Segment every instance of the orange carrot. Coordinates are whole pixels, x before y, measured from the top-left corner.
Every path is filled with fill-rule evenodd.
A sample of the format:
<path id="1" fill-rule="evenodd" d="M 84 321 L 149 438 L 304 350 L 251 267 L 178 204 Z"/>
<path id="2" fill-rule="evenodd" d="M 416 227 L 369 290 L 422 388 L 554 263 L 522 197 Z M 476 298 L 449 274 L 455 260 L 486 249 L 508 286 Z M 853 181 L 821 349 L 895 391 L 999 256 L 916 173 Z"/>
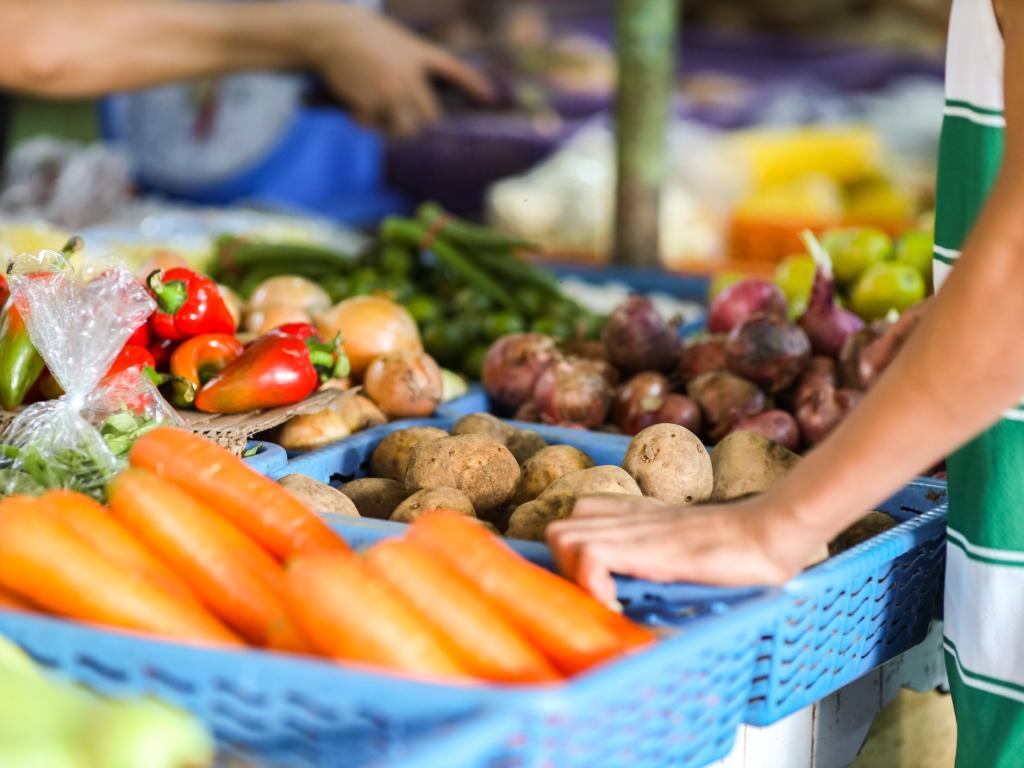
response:
<path id="1" fill-rule="evenodd" d="M 453 568 L 410 541 L 390 540 L 375 545 L 365 555 L 368 564 L 455 645 L 469 672 L 481 678 L 511 682 L 538 682 L 555 680 L 561 677 L 544 655 L 533 646 L 475 587 Z"/>
<path id="2" fill-rule="evenodd" d="M 560 670 L 570 675 L 613 657 L 638 644 L 637 637 L 648 632 L 638 626 L 627 636 L 623 629 L 624 618 L 599 603 L 575 585 L 521 557 L 477 522 L 454 513 L 436 512 L 421 516 L 410 527 L 409 538 L 447 562 L 479 587 L 522 633 L 546 653 Z"/>
<path id="3" fill-rule="evenodd" d="M 284 560 L 302 551 L 349 551 L 346 543 L 309 509 L 276 483 L 250 469 L 243 460 L 202 437 L 186 431 L 172 428 L 159 428 L 146 434 L 135 443 L 128 457 L 132 466 L 148 470 L 172 482 L 221 515 L 278 558 Z"/>
<path id="4" fill-rule="evenodd" d="M 0 610 L 7 610 L 23 612 L 36 613 L 38 609 L 27 601 L 13 593 L 4 589 L 0 588 Z"/>
<path id="5" fill-rule="evenodd" d="M 196 606 L 176 599 L 132 574 L 127 574 L 104 559 L 46 510 L 42 501 L 12 496 L 0 503 L 0 585 L 46 610 L 71 618 L 159 635 L 174 639 L 207 644 L 237 646 L 241 642 L 215 618 Z"/>
<path id="6" fill-rule="evenodd" d="M 314 647 L 333 658 L 367 663 L 426 677 L 459 677 L 466 673 L 459 660 L 457 649 L 385 580 L 380 578 L 364 561 L 354 554 L 313 553 L 297 557 L 288 564 L 289 605 L 301 628 Z"/>
<path id="7" fill-rule="evenodd" d="M 243 533 L 186 493 L 162 478 L 139 469 L 129 469 L 118 475 L 108 489 L 109 503 L 114 516 L 151 549 L 159 552 L 209 609 L 250 642 L 286 650 L 304 650 L 305 646 L 285 608 L 285 577 L 282 566 Z"/>
<path id="8" fill-rule="evenodd" d="M 41 497 L 47 508 L 69 529 L 102 557 L 125 573 L 133 574 L 162 589 L 175 598 L 199 605 L 197 599 L 182 580 L 141 543 L 120 523 L 111 515 L 110 511 L 88 496 L 69 490 L 50 490 Z"/>

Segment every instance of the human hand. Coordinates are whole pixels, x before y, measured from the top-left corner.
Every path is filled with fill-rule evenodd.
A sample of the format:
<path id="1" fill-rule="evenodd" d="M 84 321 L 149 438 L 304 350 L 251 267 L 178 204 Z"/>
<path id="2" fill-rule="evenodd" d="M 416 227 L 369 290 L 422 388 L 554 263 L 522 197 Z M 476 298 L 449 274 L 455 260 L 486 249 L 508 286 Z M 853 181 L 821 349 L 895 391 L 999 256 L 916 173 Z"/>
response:
<path id="1" fill-rule="evenodd" d="M 312 33 L 304 43 L 310 51 L 311 65 L 318 70 L 328 87 L 350 108 L 356 121 L 401 137 L 413 135 L 440 118 L 441 110 L 430 83 L 431 76 L 443 78 L 484 103 L 492 98 L 492 86 L 482 75 L 444 50 L 431 44 L 384 17 L 356 6 L 328 2 L 313 4 L 315 21 L 311 26 Z"/>
<path id="2" fill-rule="evenodd" d="M 642 499 L 631 501 L 596 497 L 579 500 L 571 518 L 550 525 L 546 534 L 562 573 L 608 604 L 615 602 L 615 586 L 612 573 L 656 581 L 689 581 L 726 586 L 778 585 L 795 576 L 826 539 L 826 534 L 799 522 L 781 501 L 768 494 L 728 505 L 668 507 Z"/>

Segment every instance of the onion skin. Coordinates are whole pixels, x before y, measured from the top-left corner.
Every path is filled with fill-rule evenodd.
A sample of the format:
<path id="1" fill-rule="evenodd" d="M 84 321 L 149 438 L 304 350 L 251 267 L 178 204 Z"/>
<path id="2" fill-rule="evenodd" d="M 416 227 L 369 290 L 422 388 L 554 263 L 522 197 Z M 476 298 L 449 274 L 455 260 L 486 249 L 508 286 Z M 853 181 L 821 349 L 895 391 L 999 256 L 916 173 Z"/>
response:
<path id="1" fill-rule="evenodd" d="M 891 324 L 881 321 L 874 323 L 849 338 L 840 355 L 840 367 L 843 384 L 848 387 L 865 390 L 874 384 L 898 353 L 919 322 L 928 304 L 928 300 L 905 310 L 896 322 Z"/>
<path id="2" fill-rule="evenodd" d="M 797 408 L 796 418 L 805 441 L 810 447 L 820 443 L 848 414 L 863 399 L 863 393 L 852 389 L 838 389 L 824 383 Z"/>
<path id="3" fill-rule="evenodd" d="M 614 310 L 608 319 L 602 333 L 602 341 L 605 347 L 608 360 L 617 367 L 627 372 L 636 372 L 648 370 L 667 372 L 673 366 L 678 352 L 679 342 L 677 329 L 665 321 L 648 297 L 634 295 Z"/>
<path id="4" fill-rule="evenodd" d="M 544 423 L 591 428 L 597 428 L 606 421 L 612 397 L 612 388 L 600 373 L 586 361 L 570 358 L 557 361 L 541 373 L 536 383 L 533 400 Z"/>
<path id="5" fill-rule="evenodd" d="M 728 372 L 711 372 L 698 377 L 689 384 L 686 395 L 699 406 L 711 440 L 716 442 L 726 435 L 737 421 L 764 411 L 768 406 L 767 400 L 763 392 L 751 382 Z"/>
<path id="6" fill-rule="evenodd" d="M 683 385 L 687 384 L 698 376 L 710 372 L 727 370 L 725 347 L 728 336 L 724 334 L 716 334 L 689 342 L 682 348 L 676 370 L 676 376 Z"/>
<path id="7" fill-rule="evenodd" d="M 807 309 L 799 319 L 798 323 L 808 336 L 815 354 L 837 357 L 848 337 L 864 327 L 864 322 L 855 314 L 835 304 L 834 282 L 831 274 L 819 265 L 816 272 Z"/>
<path id="8" fill-rule="evenodd" d="M 533 400 L 529 400 L 521 405 L 515 412 L 513 418 L 518 421 L 533 423 L 539 423 L 541 419 L 539 410 Z"/>
<path id="9" fill-rule="evenodd" d="M 634 420 L 637 415 L 643 412 L 655 413 L 660 406 L 664 397 L 670 390 L 669 380 L 664 375 L 653 371 L 638 373 L 619 387 L 613 395 L 610 418 L 611 422 L 628 434 L 635 434 L 654 422 L 652 421 L 634 430 L 635 425 Z"/>
<path id="10" fill-rule="evenodd" d="M 822 356 L 815 356 L 811 361 L 807 369 L 800 378 L 792 394 L 792 405 L 794 410 L 800 406 L 825 384 L 837 389 L 837 366 L 835 361 L 830 358 Z"/>
<path id="11" fill-rule="evenodd" d="M 736 422 L 731 431 L 751 431 L 756 432 L 794 452 L 798 451 L 801 443 L 801 431 L 795 418 L 786 411 L 778 410 L 769 410 L 751 417 L 744 418 Z"/>
<path id="12" fill-rule="evenodd" d="M 707 326 L 710 333 L 728 333 L 757 312 L 784 318 L 788 317 L 788 305 L 784 295 L 779 287 L 769 281 L 751 278 L 740 281 L 724 289 L 714 298 L 709 309 Z"/>
<path id="13" fill-rule="evenodd" d="M 364 386 L 367 395 L 388 418 L 422 417 L 431 415 L 441 401 L 443 386 L 441 370 L 437 363 L 424 352 L 395 352 L 380 357 L 372 362 L 366 372 Z"/>
<path id="14" fill-rule="evenodd" d="M 511 412 L 518 408 L 531 398 L 540 375 L 557 357 L 556 343 L 550 337 L 537 333 L 518 333 L 499 338 L 489 349 L 484 361 L 482 375 L 483 386 L 491 399 L 501 408 Z"/>
<path id="15" fill-rule="evenodd" d="M 670 393 L 665 396 L 661 406 L 656 413 L 657 421 L 654 423 L 670 423 L 684 427 L 695 434 L 700 434 L 703 421 L 700 409 L 696 402 L 686 396 L 679 393 Z"/>
<path id="16" fill-rule="evenodd" d="M 774 394 L 786 389 L 793 384 L 808 365 L 811 355 L 811 346 L 806 334 L 798 326 L 778 317 L 758 313 L 733 329 L 726 344 L 726 358 L 729 370 L 762 386 Z"/>
<path id="17" fill-rule="evenodd" d="M 405 308 L 385 298 L 377 296 L 355 296 L 339 303 L 316 318 L 317 329 L 321 338 L 332 339 L 340 333 L 345 351 L 350 361 L 353 379 L 359 380 L 372 361 L 383 355 L 399 351 L 421 352 L 423 348 L 415 321 Z"/>

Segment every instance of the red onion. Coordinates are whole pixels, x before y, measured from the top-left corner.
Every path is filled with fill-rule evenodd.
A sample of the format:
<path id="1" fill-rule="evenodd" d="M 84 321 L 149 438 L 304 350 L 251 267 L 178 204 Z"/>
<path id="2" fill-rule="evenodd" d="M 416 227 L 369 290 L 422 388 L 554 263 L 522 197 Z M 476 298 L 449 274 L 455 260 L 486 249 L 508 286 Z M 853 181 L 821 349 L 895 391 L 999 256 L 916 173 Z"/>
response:
<path id="1" fill-rule="evenodd" d="M 653 417 L 662 403 L 663 398 L 670 390 L 669 380 L 660 373 L 650 371 L 637 374 L 619 387 L 612 398 L 610 421 L 628 434 L 634 434 L 656 422 L 647 420 L 646 415 Z M 638 419 L 644 415 L 644 422 L 641 426 Z"/>
<path id="2" fill-rule="evenodd" d="M 513 418 L 519 421 L 535 423 L 541 421 L 539 411 L 533 400 L 531 399 L 521 405 L 515 412 Z"/>
<path id="3" fill-rule="evenodd" d="M 817 391 L 797 408 L 796 417 L 805 441 L 812 446 L 822 441 L 863 398 L 863 393 L 850 389 L 838 389 L 823 383 Z"/>
<path id="4" fill-rule="evenodd" d="M 816 264 L 816 270 L 807 309 L 797 322 L 807 335 L 815 353 L 832 357 L 838 356 L 846 340 L 854 333 L 864 327 L 863 321 L 855 314 L 835 304 L 835 288 L 831 260 L 828 254 L 809 231 L 804 236 L 804 240 Z"/>
<path id="5" fill-rule="evenodd" d="M 712 300 L 707 319 L 708 330 L 712 333 L 727 333 L 758 312 L 786 318 L 788 314 L 788 307 L 785 297 L 780 288 L 770 281 L 752 278 L 743 280 L 724 289 Z"/>
<path id="6" fill-rule="evenodd" d="M 682 384 L 687 384 L 699 375 L 714 371 L 723 371 L 727 369 L 725 353 L 725 344 L 728 337 L 724 334 L 716 334 L 688 342 L 681 352 L 676 370 L 676 374 Z"/>
<path id="7" fill-rule="evenodd" d="M 634 295 L 614 310 L 607 320 L 602 335 L 608 358 L 614 365 L 629 372 L 649 370 L 658 371 L 668 371 L 674 363 L 679 346 L 678 332 L 675 327 L 667 323 L 648 298 Z"/>
<path id="8" fill-rule="evenodd" d="M 801 433 L 797 422 L 791 414 L 781 410 L 770 410 L 738 421 L 733 427 L 732 431 L 751 431 L 756 432 L 792 451 L 797 451 L 800 445 Z"/>
<path id="9" fill-rule="evenodd" d="M 656 423 L 667 423 L 676 424 L 684 427 L 695 434 L 699 434 L 702 426 L 702 418 L 700 409 L 694 401 L 684 395 L 677 393 L 668 393 L 664 398 L 661 406 L 656 413 L 657 419 Z"/>
<path id="10" fill-rule="evenodd" d="M 703 374 L 692 381 L 687 388 L 687 394 L 699 407 L 709 431 L 710 437 L 714 442 L 724 437 L 738 420 L 764 411 L 768 405 L 764 393 L 752 382 L 727 372 L 712 372 Z"/>
<path id="11" fill-rule="evenodd" d="M 764 314 L 755 314 L 733 329 L 726 344 L 726 360 L 731 371 L 764 387 L 771 393 L 777 393 L 789 387 L 807 367 L 811 356 L 811 346 L 806 334 L 796 325 L 783 318 Z"/>
<path id="12" fill-rule="evenodd" d="M 541 420 L 546 423 L 597 428 L 605 422 L 611 401 L 612 389 L 606 380 L 588 361 L 572 358 L 567 358 L 556 362 L 546 369 L 537 380 L 533 395 Z"/>
<path id="13" fill-rule="evenodd" d="M 840 371 L 844 385 L 860 389 L 867 389 L 877 380 L 892 361 L 915 329 L 929 302 L 925 301 L 904 311 L 895 323 L 876 321 L 860 331 L 850 336 L 840 355 Z"/>
<path id="14" fill-rule="evenodd" d="M 497 340 L 488 351 L 483 364 L 482 379 L 484 388 L 493 401 L 501 408 L 513 410 L 529 399 L 540 375 L 557 356 L 555 341 L 540 333 L 520 333 L 505 336 Z"/>

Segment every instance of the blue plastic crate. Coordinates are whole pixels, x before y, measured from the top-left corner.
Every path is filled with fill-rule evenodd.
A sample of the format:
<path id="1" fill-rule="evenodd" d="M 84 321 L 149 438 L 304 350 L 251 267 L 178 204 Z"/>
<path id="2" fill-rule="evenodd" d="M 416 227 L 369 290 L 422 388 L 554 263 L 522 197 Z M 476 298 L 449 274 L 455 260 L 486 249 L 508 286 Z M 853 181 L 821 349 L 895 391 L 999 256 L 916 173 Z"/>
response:
<path id="1" fill-rule="evenodd" d="M 913 482 L 878 508 L 899 520 L 901 525 L 799 575 L 786 588 L 787 608 L 765 632 L 758 655 L 758 668 L 746 722 L 767 725 L 816 701 L 922 641 L 941 602 L 945 535 L 945 482 L 922 478 Z M 291 462 L 288 471 L 312 476 L 325 482 L 342 482 L 365 475 L 370 454 L 387 433 L 410 426 L 437 426 L 447 429 L 462 415 L 483 410 L 480 390 L 462 398 L 468 406 L 463 412 L 449 412 L 442 418 L 387 425 Z M 757 590 L 723 590 L 686 584 L 657 584 L 629 579 L 618 579 L 620 596 L 638 618 L 656 621 L 695 600 L 750 597 Z M 621 436 L 528 424 L 518 424 L 541 433 L 550 443 L 567 443 L 588 452 L 598 464 L 621 464 L 630 439 Z M 546 547 L 515 542 L 520 552 L 541 565 L 551 565 Z M 358 521 L 376 531 L 381 525 L 401 530 L 400 524 Z"/>
<path id="2" fill-rule="evenodd" d="M 518 719 L 513 715 L 503 713 L 482 716 L 467 723 L 459 723 L 444 727 L 408 746 L 404 753 L 373 764 L 370 768 L 485 768 L 517 768 L 524 765 L 524 758 L 516 750 Z"/>
<path id="3" fill-rule="evenodd" d="M 750 724 L 768 725 L 809 705 L 924 641 L 930 622 L 941 610 L 945 556 L 946 510 L 946 483 L 920 478 L 878 508 L 903 522 L 898 526 L 803 573 L 785 586 L 786 606 L 759 648 L 752 701 L 744 719 Z"/>
<path id="4" fill-rule="evenodd" d="M 668 626 L 684 629 L 646 648 L 557 685 L 510 687 L 490 685 L 439 685 L 282 654 L 204 649 L 89 627 L 57 619 L 0 611 L 0 631 L 25 648 L 35 659 L 72 680 L 109 695 L 154 694 L 188 708 L 211 727 L 224 751 L 291 766 L 329 768 L 393 765 L 393 761 L 441 753 L 429 741 L 462 731 L 483 740 L 473 721 L 483 716 L 504 715 L 512 724 L 508 739 L 474 746 L 489 752 L 487 766 L 514 766 L 603 768 L 679 766 L 697 768 L 728 753 L 748 700 L 758 640 L 778 608 L 779 592 L 764 592 L 746 597 L 693 599 L 677 606 L 631 607 Z M 404 526 L 356 519 L 332 522 L 333 527 L 356 547 L 401 534 Z M 537 560 L 551 562 L 543 546 L 524 544 L 521 549 Z"/>
<path id="5" fill-rule="evenodd" d="M 264 441 L 249 441 L 246 448 L 246 454 L 256 451 L 250 455 L 245 455 L 243 460 L 250 468 L 264 475 L 275 475 L 286 467 L 288 459 L 287 452 L 281 446 Z"/>

